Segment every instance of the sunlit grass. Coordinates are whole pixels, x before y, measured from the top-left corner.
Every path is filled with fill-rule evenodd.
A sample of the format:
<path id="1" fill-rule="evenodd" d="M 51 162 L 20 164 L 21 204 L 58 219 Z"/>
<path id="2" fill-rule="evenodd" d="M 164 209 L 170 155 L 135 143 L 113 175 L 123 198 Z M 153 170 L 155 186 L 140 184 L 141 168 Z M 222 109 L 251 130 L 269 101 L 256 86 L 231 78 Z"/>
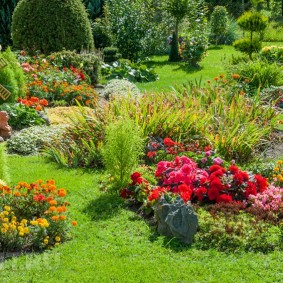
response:
<path id="1" fill-rule="evenodd" d="M 85 172 L 78 170 L 58 169 L 54 164 L 47 164 L 41 159 L 37 157 L 23 157 L 9 156 L 8 161 L 13 184 L 20 180 L 31 181 L 40 178 L 44 180 L 54 177 L 59 187 L 64 187 L 68 189 L 68 200 L 71 204 L 70 209 L 71 217 L 77 220 L 79 224 L 73 231 L 73 239 L 52 250 L 36 255 L 23 256 L 0 263 L 1 277 L 1 282 L 116 282 L 185 282 L 195 283 L 200 282 L 230 283 L 239 282 L 267 283 L 282 282 L 283 270 L 281 260 L 283 253 L 275 252 L 267 255 L 251 253 L 235 254 L 224 254 L 213 250 L 203 251 L 180 244 L 177 241 L 158 236 L 144 221 L 134 213 L 125 209 L 120 198 L 100 192 L 98 188 L 98 183 L 101 173 Z"/>

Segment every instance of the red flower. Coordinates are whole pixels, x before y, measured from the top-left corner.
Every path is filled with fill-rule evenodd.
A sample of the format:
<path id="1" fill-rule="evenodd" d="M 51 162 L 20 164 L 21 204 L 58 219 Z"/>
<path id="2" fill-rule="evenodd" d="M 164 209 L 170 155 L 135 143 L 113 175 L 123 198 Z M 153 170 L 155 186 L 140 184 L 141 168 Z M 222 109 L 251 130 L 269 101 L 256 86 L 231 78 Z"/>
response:
<path id="1" fill-rule="evenodd" d="M 201 187 L 197 189 L 196 188 L 195 192 L 194 192 L 198 200 L 198 201 L 202 201 L 203 200 L 206 193 L 207 193 L 207 189 L 203 187 Z"/>
<path id="2" fill-rule="evenodd" d="M 159 198 L 160 194 L 160 193 L 159 189 L 154 189 L 156 190 L 151 191 L 150 195 L 148 197 L 148 201 L 158 200 L 157 199 Z"/>
<path id="3" fill-rule="evenodd" d="M 211 150 L 211 148 L 208 144 L 208 146 L 205 146 L 204 151 L 206 152 Z"/>
<path id="4" fill-rule="evenodd" d="M 137 179 L 141 177 L 141 174 L 139 172 L 135 172 L 131 175 L 131 179 L 135 184 L 137 181 Z"/>
<path id="5" fill-rule="evenodd" d="M 216 164 L 212 165 L 209 169 L 210 174 L 211 173 L 217 171 L 217 170 L 221 170 L 222 172 L 226 172 L 226 169 Z"/>
<path id="6" fill-rule="evenodd" d="M 248 172 L 238 171 L 238 173 L 236 173 L 233 177 L 233 178 L 236 182 L 236 183 L 240 185 L 241 184 L 245 181 L 248 181 L 249 179 L 249 175 L 246 173 Z"/>
<path id="7" fill-rule="evenodd" d="M 132 194 L 133 196 L 133 192 L 129 190 L 126 188 L 125 187 L 122 191 L 121 189 L 120 196 L 125 199 L 131 196 Z"/>
<path id="8" fill-rule="evenodd" d="M 224 186 L 221 181 L 217 176 L 216 178 L 215 178 L 210 182 L 210 186 L 211 188 L 215 188 L 215 189 L 219 190 L 219 191 L 224 189 Z"/>
<path id="9" fill-rule="evenodd" d="M 37 194 L 39 195 L 36 195 L 32 198 L 37 202 L 43 202 L 45 200 L 45 196 L 42 194 Z"/>
<path id="10" fill-rule="evenodd" d="M 193 192 L 187 192 L 189 191 L 185 192 L 181 192 L 180 195 L 184 202 L 187 203 L 189 201 L 190 201 L 192 193 Z"/>
<path id="11" fill-rule="evenodd" d="M 83 73 L 79 73 L 79 75 L 82 81 L 83 80 L 84 82 L 85 78 L 85 75 Z"/>
<path id="12" fill-rule="evenodd" d="M 168 147 L 173 146 L 177 143 L 172 140 L 173 139 L 168 138 L 164 138 L 164 140 L 163 141 L 165 146 Z"/>
<path id="13" fill-rule="evenodd" d="M 254 176 L 254 177 L 256 181 L 257 187 L 258 185 L 258 190 L 261 192 L 265 191 L 267 189 L 268 185 L 267 179 L 258 174 L 257 174 L 255 175 Z"/>
<path id="14" fill-rule="evenodd" d="M 209 189 L 208 192 L 208 196 L 209 200 L 210 200 L 212 201 L 217 199 L 219 195 L 220 194 L 218 189 L 215 187 L 213 187 Z"/>
<path id="15" fill-rule="evenodd" d="M 218 196 L 216 202 L 218 203 L 222 203 L 220 202 L 224 203 L 227 203 L 232 202 L 232 196 L 226 194 L 222 194 Z"/>
<path id="16" fill-rule="evenodd" d="M 149 158 L 153 158 L 156 157 L 156 151 L 151 151 L 147 153 L 147 157 Z"/>
<path id="17" fill-rule="evenodd" d="M 239 168 L 237 166 L 233 165 L 232 164 L 229 168 L 229 170 L 230 170 L 232 174 L 236 174 L 239 170 Z"/>
<path id="18" fill-rule="evenodd" d="M 248 198 L 249 195 L 257 195 L 256 185 L 253 183 L 249 181 L 248 183 L 248 187 L 247 188 L 243 194 L 245 198 Z"/>
<path id="19" fill-rule="evenodd" d="M 39 102 L 39 98 L 37 97 L 31 97 L 30 100 L 31 101 L 34 103 L 38 103 Z"/>
<path id="20" fill-rule="evenodd" d="M 222 177 L 224 174 L 223 170 L 220 169 L 215 171 L 210 175 L 209 179 L 210 177 L 210 180 L 212 180 L 216 178 L 216 177 L 219 178 L 217 177 Z"/>
<path id="21" fill-rule="evenodd" d="M 42 99 L 38 102 L 43 106 L 48 106 L 48 101 L 46 99 Z"/>

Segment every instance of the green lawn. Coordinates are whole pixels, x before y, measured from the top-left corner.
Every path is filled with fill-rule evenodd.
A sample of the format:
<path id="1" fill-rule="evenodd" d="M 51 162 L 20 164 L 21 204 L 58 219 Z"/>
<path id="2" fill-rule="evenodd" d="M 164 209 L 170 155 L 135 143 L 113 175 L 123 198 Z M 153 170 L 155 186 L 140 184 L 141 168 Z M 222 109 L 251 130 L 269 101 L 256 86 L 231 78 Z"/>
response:
<path id="1" fill-rule="evenodd" d="M 283 270 L 282 259 L 283 253 L 275 252 L 267 255 L 247 253 L 239 254 L 224 254 L 213 250 L 203 251 L 187 247 L 165 238 L 157 236 L 142 219 L 132 212 L 124 208 L 122 202 L 119 198 L 100 192 L 98 188 L 98 182 L 101 174 L 93 172 L 85 173 L 80 170 L 59 169 L 53 164 L 48 164 L 38 157 L 24 157 L 8 156 L 8 162 L 13 183 L 21 180 L 28 181 L 33 181 L 40 178 L 44 180 L 53 178 L 57 181 L 57 185 L 68 189 L 68 199 L 71 204 L 70 211 L 72 218 L 78 221 L 79 225 L 73 228 L 73 239 L 57 248 L 38 255 L 23 256 L 0 263 L 1 282 L 134 282 L 171 282 L 185 282 L 194 283 L 201 282 L 230 283 L 245 282 L 249 283 L 278 282 L 283 282 Z"/>
<path id="2" fill-rule="evenodd" d="M 155 56 L 146 64 L 148 65 L 154 68 L 154 69 L 158 74 L 160 79 L 156 82 L 144 83 L 139 83 L 137 84 L 142 91 L 151 92 L 159 92 L 163 91 L 167 92 L 171 90 L 174 85 L 180 85 L 184 83 L 186 84 L 190 81 L 200 80 L 200 79 L 204 82 L 211 80 L 215 77 L 221 74 L 225 73 L 225 65 L 233 55 L 240 55 L 241 53 L 237 51 L 231 46 L 219 46 L 217 47 L 212 47 L 207 51 L 207 55 L 200 64 L 200 69 L 190 68 L 187 67 L 184 62 L 168 62 L 168 56 Z"/>

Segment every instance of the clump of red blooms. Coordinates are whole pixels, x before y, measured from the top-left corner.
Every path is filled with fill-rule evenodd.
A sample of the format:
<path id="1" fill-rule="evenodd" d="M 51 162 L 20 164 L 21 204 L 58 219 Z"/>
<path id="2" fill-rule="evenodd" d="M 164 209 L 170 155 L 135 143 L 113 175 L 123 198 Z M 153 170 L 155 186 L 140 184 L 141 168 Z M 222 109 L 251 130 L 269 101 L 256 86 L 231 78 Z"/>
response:
<path id="1" fill-rule="evenodd" d="M 185 145 L 182 143 L 176 142 L 174 141 L 170 138 L 167 137 L 160 141 L 158 139 L 150 138 L 153 139 L 149 142 L 148 147 L 147 158 L 151 159 L 155 158 L 157 155 L 157 151 L 162 150 L 167 154 L 172 155 L 176 155 L 186 151 L 191 151 L 193 152 L 198 150 L 200 145 L 196 142 L 192 142 L 187 145 Z"/>
<path id="2" fill-rule="evenodd" d="M 70 66 L 70 68 L 73 73 L 74 74 L 76 75 L 76 79 L 78 79 L 84 81 L 86 78 L 83 70 L 74 68 L 73 66 Z M 63 68 L 64 71 L 67 71 L 67 68 Z"/>
<path id="3" fill-rule="evenodd" d="M 45 99 L 40 99 L 37 97 L 33 97 L 27 96 L 23 99 L 24 98 L 19 98 L 17 102 L 25 105 L 31 108 L 33 108 L 38 111 L 42 111 L 44 108 L 44 107 L 48 106 L 48 101 Z"/>
<path id="4" fill-rule="evenodd" d="M 250 195 L 256 195 L 266 190 L 268 186 L 267 179 L 258 174 L 253 175 L 239 169 L 236 165 L 232 165 L 226 168 L 218 164 L 214 164 L 205 169 L 199 168 L 193 160 L 185 156 L 179 157 L 177 156 L 174 161 L 162 161 L 157 164 L 157 168 L 155 174 L 157 181 L 157 186 L 151 188 L 147 181 L 143 178 L 140 173 L 136 172 L 130 176 L 133 182 L 126 188 L 121 191 L 122 198 L 138 198 L 138 194 L 145 195 L 148 202 L 157 201 L 162 195 L 175 196 L 179 195 L 185 202 L 191 201 L 201 203 L 229 203 L 235 201 L 237 202 L 247 200 Z"/>

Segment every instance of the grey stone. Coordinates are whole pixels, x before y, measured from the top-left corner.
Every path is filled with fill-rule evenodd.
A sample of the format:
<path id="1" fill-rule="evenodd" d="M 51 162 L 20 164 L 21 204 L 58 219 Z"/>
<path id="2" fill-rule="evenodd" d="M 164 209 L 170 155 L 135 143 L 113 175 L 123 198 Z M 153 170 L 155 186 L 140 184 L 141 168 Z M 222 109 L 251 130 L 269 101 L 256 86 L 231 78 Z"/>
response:
<path id="1" fill-rule="evenodd" d="M 175 237 L 181 241 L 188 244 L 192 243 L 194 235 L 196 234 L 198 226 L 198 219 L 197 215 L 190 204 L 185 204 L 183 200 L 179 196 L 172 204 L 168 203 L 163 196 L 155 207 L 155 215 L 158 225 L 157 229 L 159 234 L 170 237 Z"/>

